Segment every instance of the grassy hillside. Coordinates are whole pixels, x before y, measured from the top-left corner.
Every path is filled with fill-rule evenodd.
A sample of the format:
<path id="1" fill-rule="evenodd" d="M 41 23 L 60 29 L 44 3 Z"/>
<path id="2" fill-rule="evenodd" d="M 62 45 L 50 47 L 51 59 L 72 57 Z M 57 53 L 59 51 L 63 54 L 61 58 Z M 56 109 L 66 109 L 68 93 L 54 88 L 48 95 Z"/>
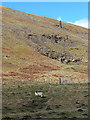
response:
<path id="1" fill-rule="evenodd" d="M 27 119 L 29 120 L 33 118 L 37 119 L 42 118 L 74 118 L 72 119 L 79 118 L 87 118 L 88 116 L 88 71 L 87 66 L 88 68 L 88 30 L 82 27 L 77 26 L 67 23 L 62 22 L 63 28 L 59 28 L 59 22 L 51 18 L 43 17 L 31 14 L 24 13 L 19 11 L 4 7 L 2 7 L 2 13 L 3 13 L 2 17 L 3 21 L 2 20 L 3 27 L 2 32 L 3 30 L 2 39 L 2 59 L 3 65 L 2 63 L 3 71 L 2 75 L 3 77 L 3 119 L 7 120 L 8 119 L 14 120 L 20 119 L 22 120 Z M 60 76 L 62 78 L 72 78 L 73 85 L 58 85 Z M 35 97 L 34 92 L 37 90 L 45 92 L 45 98 Z"/>
<path id="2" fill-rule="evenodd" d="M 9 84 L 9 80 L 12 83 L 16 81 L 16 79 L 27 79 L 23 82 L 27 82 L 36 81 L 34 80 L 42 81 L 45 79 L 58 82 L 58 77 L 65 77 L 67 76 L 72 77 L 74 82 L 87 82 L 87 56 L 87 43 L 88 45 L 87 38 L 87 29 L 80 27 L 67 23 L 62 23 L 63 28 L 62 29 L 58 27 L 59 22 L 56 20 L 50 18 L 44 17 L 42 17 L 17 11 L 5 7 L 4 6 L 2 10 L 3 14 L 3 37 L 2 35 L 3 40 L 2 44 L 3 48 L 3 80 L 4 78 L 3 84 L 7 84 Z M 63 61 L 63 63 L 62 63 L 56 60 L 60 57 Z M 78 62 L 72 62 L 72 60 L 76 61 Z M 8 83 L 7 83 L 7 79 L 8 79 Z M 58 41 L 58 43 L 55 42 Z M 67 38 L 68 35 L 68 40 Z M 49 58 L 54 58 L 52 59 Z"/>

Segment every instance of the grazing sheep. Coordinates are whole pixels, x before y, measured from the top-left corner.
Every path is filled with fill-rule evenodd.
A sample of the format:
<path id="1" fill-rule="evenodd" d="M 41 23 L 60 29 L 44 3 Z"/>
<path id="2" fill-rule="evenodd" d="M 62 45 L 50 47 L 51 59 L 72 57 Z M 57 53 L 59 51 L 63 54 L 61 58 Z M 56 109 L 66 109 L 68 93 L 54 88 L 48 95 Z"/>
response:
<path id="1" fill-rule="evenodd" d="M 43 92 L 40 92 L 36 91 L 35 94 L 35 96 L 39 96 L 44 97 L 44 96 Z"/>

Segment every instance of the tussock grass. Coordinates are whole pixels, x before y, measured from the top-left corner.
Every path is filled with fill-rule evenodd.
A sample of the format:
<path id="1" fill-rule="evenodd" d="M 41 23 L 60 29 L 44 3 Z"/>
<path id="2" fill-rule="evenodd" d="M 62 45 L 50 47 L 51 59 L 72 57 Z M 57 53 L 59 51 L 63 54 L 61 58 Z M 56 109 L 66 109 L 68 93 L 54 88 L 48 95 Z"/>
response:
<path id="1" fill-rule="evenodd" d="M 88 90 L 88 85 L 86 84 L 80 84 L 66 85 L 48 84 L 43 84 L 35 85 L 31 84 L 33 85 L 19 86 L 21 87 L 16 86 L 12 88 L 4 87 L 3 90 L 3 118 L 10 117 L 12 120 L 13 118 L 15 119 L 19 118 L 20 119 L 24 118 L 26 116 L 27 119 L 33 118 L 39 118 L 37 117 L 44 118 L 65 118 L 63 117 L 70 118 L 75 118 L 73 117 L 80 118 L 86 118 L 88 117 L 88 106 L 87 108 L 88 102 L 88 96 L 87 98 Z M 45 96 L 44 98 L 38 97 L 37 98 L 34 94 L 36 90 L 41 91 L 43 91 Z M 78 109 L 80 109 L 83 111 L 79 112 L 78 113 Z M 86 116 L 82 115 L 84 114 L 87 114 Z M 29 118 L 28 117 L 29 115 Z"/>

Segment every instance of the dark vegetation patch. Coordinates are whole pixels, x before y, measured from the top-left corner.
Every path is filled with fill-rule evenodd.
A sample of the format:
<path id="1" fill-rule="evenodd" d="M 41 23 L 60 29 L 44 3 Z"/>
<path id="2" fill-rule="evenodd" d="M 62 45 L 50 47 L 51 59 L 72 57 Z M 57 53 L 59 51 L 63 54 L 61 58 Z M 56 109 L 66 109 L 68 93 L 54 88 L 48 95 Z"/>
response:
<path id="1" fill-rule="evenodd" d="M 83 84 L 67 85 L 64 86 L 63 84 L 62 86 L 51 84 L 43 84 L 39 85 L 23 86 L 19 88 L 18 87 L 10 88 L 3 88 L 3 119 L 9 119 L 9 118 L 13 120 L 14 119 L 23 119 L 40 118 L 78 118 L 87 118 L 88 116 L 88 114 L 87 97 L 83 97 L 88 94 L 87 93 L 88 91 L 85 92 L 85 90 L 88 86 Z M 41 90 L 44 92 L 45 96 L 44 98 L 38 97 L 40 96 L 35 96 L 34 93 L 37 90 Z M 78 108 L 76 107 L 79 106 Z"/>

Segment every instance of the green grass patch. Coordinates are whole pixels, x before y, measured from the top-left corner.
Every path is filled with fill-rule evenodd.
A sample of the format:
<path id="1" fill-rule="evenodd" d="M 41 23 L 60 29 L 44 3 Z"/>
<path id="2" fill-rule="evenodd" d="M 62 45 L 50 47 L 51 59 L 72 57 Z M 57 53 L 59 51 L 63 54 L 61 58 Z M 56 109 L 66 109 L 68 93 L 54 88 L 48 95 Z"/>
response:
<path id="1" fill-rule="evenodd" d="M 65 85 L 47 84 L 42 84 L 38 85 L 22 86 L 19 88 L 18 87 L 12 88 L 3 88 L 3 119 L 9 118 L 14 119 L 24 119 L 26 116 L 26 119 L 37 118 L 75 118 L 73 117 L 80 118 L 87 118 L 88 116 L 88 110 L 87 106 L 88 96 L 87 98 L 88 90 L 88 86 L 87 84 L 83 84 Z M 36 90 L 41 91 L 43 91 L 45 96 L 44 98 L 38 97 L 37 98 L 34 94 Z"/>

